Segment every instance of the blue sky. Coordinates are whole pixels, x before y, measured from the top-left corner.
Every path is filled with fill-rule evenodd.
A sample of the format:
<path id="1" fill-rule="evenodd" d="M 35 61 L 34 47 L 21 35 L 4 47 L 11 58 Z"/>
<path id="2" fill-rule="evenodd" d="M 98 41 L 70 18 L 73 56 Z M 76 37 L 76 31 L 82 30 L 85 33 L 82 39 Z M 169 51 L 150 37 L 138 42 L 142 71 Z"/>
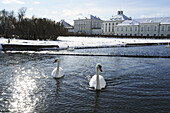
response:
<path id="1" fill-rule="evenodd" d="M 114 15 L 116 15 L 118 10 L 122 10 L 126 16 L 131 17 L 136 19 L 136 18 L 157 17 L 170 17 L 170 0 L 0 0 L 0 10 L 5 9 L 8 11 L 12 11 L 13 10 L 17 15 L 18 10 L 23 7 L 27 7 L 26 17 L 31 17 L 34 15 L 35 17 L 48 18 L 56 21 L 60 21 L 62 19 L 73 25 L 75 19 L 87 17 L 91 14 L 96 16 L 99 17 L 104 20 L 108 20 Z"/>

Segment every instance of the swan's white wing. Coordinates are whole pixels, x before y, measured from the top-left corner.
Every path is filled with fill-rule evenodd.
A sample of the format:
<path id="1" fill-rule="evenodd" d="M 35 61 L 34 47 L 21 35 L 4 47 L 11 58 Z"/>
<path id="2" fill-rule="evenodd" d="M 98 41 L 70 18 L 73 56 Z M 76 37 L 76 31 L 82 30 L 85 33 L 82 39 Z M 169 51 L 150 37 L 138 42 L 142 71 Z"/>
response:
<path id="1" fill-rule="evenodd" d="M 64 72 L 62 68 L 60 67 L 59 69 L 60 73 L 61 74 L 57 75 L 57 68 L 56 68 L 52 71 L 51 76 L 52 76 L 56 78 L 60 78 L 64 76 Z"/>
<path id="2" fill-rule="evenodd" d="M 90 87 L 94 87 L 96 90 L 96 77 L 98 76 L 94 75 L 90 80 L 89 85 Z"/>
<path id="3" fill-rule="evenodd" d="M 54 69 L 51 74 L 51 76 L 55 77 L 56 76 L 57 68 L 58 67 L 54 68 Z"/>
<path id="4" fill-rule="evenodd" d="M 90 80 L 89 85 L 90 87 L 94 87 L 96 90 L 96 83 L 97 85 L 96 78 L 98 76 L 94 75 Z M 106 87 L 106 83 L 103 76 L 99 75 L 100 83 L 100 87 L 101 89 Z"/>
<path id="5" fill-rule="evenodd" d="M 100 86 L 101 88 L 105 88 L 106 87 L 106 83 L 104 77 L 100 75 L 99 76 L 100 82 Z"/>
<path id="6" fill-rule="evenodd" d="M 59 78 L 64 76 L 64 71 L 60 66 L 60 75 L 58 75 L 58 79 Z"/>

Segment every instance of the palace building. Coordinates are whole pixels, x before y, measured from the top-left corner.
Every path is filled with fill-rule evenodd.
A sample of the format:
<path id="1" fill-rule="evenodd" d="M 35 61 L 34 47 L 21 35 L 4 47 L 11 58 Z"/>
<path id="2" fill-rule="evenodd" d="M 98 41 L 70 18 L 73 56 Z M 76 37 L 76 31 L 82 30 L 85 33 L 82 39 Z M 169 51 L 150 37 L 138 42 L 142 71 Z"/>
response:
<path id="1" fill-rule="evenodd" d="M 74 20 L 74 33 L 82 33 L 90 35 L 111 35 L 130 36 L 170 36 L 170 17 L 149 18 L 137 19 L 132 19 L 131 17 L 127 17 L 127 16 L 123 14 L 123 11 L 118 11 L 117 15 L 113 16 L 112 17 L 110 20 L 101 20 L 101 19 L 91 15 L 91 18 L 89 19 L 82 19 Z"/>
<path id="2" fill-rule="evenodd" d="M 101 30 L 101 26 L 103 21 L 98 17 L 91 15 L 90 14 L 90 18 L 89 18 L 74 20 L 74 33 L 78 33 L 92 35 L 98 35 L 102 34 Z"/>
<path id="3" fill-rule="evenodd" d="M 170 17 L 162 17 L 158 18 L 152 18 L 138 19 L 126 20 L 116 26 L 115 27 L 115 35 L 136 36 L 170 36 Z"/>

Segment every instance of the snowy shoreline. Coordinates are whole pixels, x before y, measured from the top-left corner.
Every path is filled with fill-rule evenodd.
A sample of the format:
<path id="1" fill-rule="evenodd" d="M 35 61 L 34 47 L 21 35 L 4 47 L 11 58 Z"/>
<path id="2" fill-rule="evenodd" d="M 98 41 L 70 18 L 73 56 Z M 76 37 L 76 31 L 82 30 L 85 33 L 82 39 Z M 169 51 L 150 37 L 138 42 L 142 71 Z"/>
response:
<path id="1" fill-rule="evenodd" d="M 23 45 L 30 46 L 49 46 L 56 45 L 60 47 L 56 49 L 66 49 L 67 49 L 68 45 L 70 48 L 75 48 L 79 49 L 84 48 L 89 48 L 106 47 L 115 47 L 126 46 L 127 44 L 131 45 L 152 44 L 165 44 L 170 43 L 170 39 L 139 39 L 131 38 L 133 39 L 127 38 L 128 39 L 122 38 L 105 38 L 101 37 L 97 38 L 91 37 L 58 37 L 58 40 L 54 41 L 48 41 L 32 40 L 14 39 L 10 39 L 10 43 L 8 39 L 4 38 L 0 38 L 0 48 L 2 51 L 2 44 L 10 45 L 11 44 L 16 45 L 20 45 L 25 46 Z M 55 49 L 57 48 L 53 48 Z"/>

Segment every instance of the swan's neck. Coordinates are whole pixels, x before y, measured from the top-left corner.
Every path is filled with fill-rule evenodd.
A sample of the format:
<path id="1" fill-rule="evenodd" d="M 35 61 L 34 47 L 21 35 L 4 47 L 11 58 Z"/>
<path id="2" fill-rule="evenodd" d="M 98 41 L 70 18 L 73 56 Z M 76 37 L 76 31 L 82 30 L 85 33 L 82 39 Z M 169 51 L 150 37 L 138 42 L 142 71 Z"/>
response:
<path id="1" fill-rule="evenodd" d="M 59 69 L 60 67 L 60 60 L 58 60 L 57 71 L 57 73 L 55 74 L 59 75 L 60 73 Z"/>
<path id="2" fill-rule="evenodd" d="M 96 76 L 96 89 L 100 89 L 100 85 L 99 72 L 99 68 L 97 66 L 96 74 L 97 78 Z"/>

